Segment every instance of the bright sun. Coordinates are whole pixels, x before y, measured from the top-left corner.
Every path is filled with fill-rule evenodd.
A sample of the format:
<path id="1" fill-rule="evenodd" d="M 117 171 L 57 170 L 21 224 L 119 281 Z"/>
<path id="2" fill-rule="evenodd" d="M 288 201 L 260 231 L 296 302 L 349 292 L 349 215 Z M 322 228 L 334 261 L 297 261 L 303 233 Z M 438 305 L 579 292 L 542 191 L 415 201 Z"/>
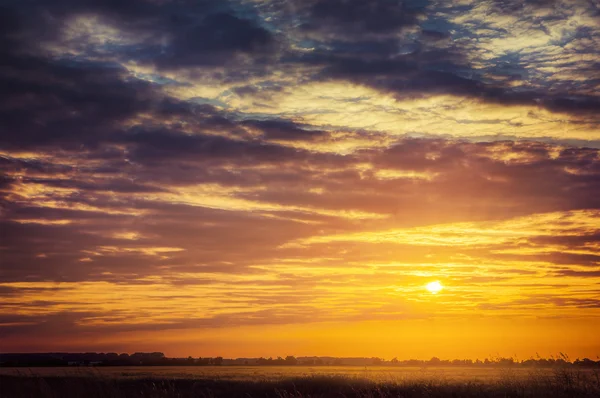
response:
<path id="1" fill-rule="evenodd" d="M 430 292 L 434 294 L 435 294 L 442 290 L 443 288 L 443 287 L 439 281 L 433 281 L 435 282 L 431 282 L 426 285 L 426 289 Z"/>

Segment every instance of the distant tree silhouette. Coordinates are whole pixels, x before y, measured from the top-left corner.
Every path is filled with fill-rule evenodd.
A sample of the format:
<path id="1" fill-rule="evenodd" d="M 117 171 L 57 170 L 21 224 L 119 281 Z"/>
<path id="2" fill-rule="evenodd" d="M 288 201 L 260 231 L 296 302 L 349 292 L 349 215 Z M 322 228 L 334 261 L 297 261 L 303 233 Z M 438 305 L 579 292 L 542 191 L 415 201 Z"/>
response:
<path id="1" fill-rule="evenodd" d="M 564 353 L 557 357 L 547 358 L 531 358 L 521 361 L 503 357 L 487 358 L 483 361 L 466 359 L 443 360 L 437 357 L 433 357 L 429 360 L 419 360 L 415 359 L 399 360 L 395 356 L 390 362 L 378 357 L 364 358 L 306 357 L 297 357 L 289 355 L 284 358 L 279 356 L 275 359 L 271 358 L 256 358 L 224 359 L 223 357 L 207 358 L 200 357 L 196 359 L 191 356 L 180 358 L 168 358 L 160 352 L 150 353 L 121 354 L 111 353 L 89 353 L 62 353 L 0 354 L 0 366 L 4 367 L 17 366 L 160 366 L 216 366 L 228 365 L 291 366 L 297 365 L 304 366 L 352 365 L 357 366 L 380 365 L 386 365 L 410 367 L 454 367 L 469 366 L 482 367 L 565 368 L 569 367 L 586 368 L 600 368 L 600 362 L 587 358 L 578 358 L 572 362 Z"/>
<path id="2" fill-rule="evenodd" d="M 286 356 L 285 361 L 286 364 L 289 365 L 296 365 L 298 363 L 297 359 L 293 356 Z"/>

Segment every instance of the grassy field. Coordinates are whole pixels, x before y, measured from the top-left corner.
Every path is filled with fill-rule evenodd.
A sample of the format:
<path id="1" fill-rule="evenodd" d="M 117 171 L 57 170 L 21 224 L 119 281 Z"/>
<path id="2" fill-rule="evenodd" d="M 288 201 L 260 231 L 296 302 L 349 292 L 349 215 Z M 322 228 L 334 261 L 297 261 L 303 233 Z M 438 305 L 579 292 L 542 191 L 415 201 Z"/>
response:
<path id="1" fill-rule="evenodd" d="M 0 369 L 0 398 L 37 397 L 133 398 L 240 397 L 359 397 L 363 398 L 378 397 L 503 397 L 600 397 L 600 376 L 597 372 L 567 368 L 551 370 L 501 369 L 427 369 L 376 367 L 362 368 L 342 367 L 322 368 L 282 367 L 268 368 L 264 367 L 166 368 L 126 368 L 75 369 L 71 368 Z"/>
<path id="2" fill-rule="evenodd" d="M 358 366 L 264 366 L 229 366 L 151 367 L 142 367 L 63 367 L 33 368 L 32 372 L 37 376 L 59 376 L 126 378 L 178 379 L 201 379 L 247 381 L 276 381 L 284 379 L 312 376 L 337 376 L 364 379 L 379 382 L 393 382 L 398 381 L 432 379 L 450 381 L 497 381 L 510 375 L 511 378 L 528 379 L 531 375 L 532 369 L 516 368 L 507 369 L 467 367 L 461 368 L 451 367 L 429 367 L 425 368 L 411 367 L 373 366 L 362 367 Z M 0 368 L 0 375 L 17 375 L 31 372 L 26 369 L 20 368 Z M 552 375 L 553 370 L 537 370 L 538 374 Z"/>

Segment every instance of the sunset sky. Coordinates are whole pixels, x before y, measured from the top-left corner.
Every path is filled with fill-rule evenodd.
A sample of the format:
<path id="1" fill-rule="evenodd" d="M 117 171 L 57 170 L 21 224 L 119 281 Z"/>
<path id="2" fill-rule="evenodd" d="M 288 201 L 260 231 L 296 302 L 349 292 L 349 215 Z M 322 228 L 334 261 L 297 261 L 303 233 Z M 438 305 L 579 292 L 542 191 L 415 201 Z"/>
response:
<path id="1" fill-rule="evenodd" d="M 573 358 L 600 356 L 600 0 L 0 0 L 0 352 L 90 351 L 107 352 L 162 351 L 169 356 L 254 356 L 317 355 L 416 358 L 483 358 L 496 355 L 547 356 L 565 352 Z M 425 286 L 438 281 L 443 289 L 434 294 Z"/>

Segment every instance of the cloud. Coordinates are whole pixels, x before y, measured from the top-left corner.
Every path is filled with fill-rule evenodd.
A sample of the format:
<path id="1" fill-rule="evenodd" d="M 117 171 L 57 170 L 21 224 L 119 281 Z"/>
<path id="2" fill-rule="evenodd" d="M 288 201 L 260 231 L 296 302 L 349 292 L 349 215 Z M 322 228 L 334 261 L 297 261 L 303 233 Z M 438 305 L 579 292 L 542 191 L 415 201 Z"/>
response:
<path id="1" fill-rule="evenodd" d="M 140 131 L 117 144 L 128 147 L 118 155 L 129 160 L 114 172 L 99 174 L 97 163 L 105 149 L 89 150 L 74 158 L 71 152 L 46 156 L 43 161 L 16 154 L 6 159 L 4 172 L 13 182 L 2 189 L 5 222 L 1 227 L 11 235 L 3 244 L 3 281 L 33 280 L 127 280 L 129 275 L 148 276 L 168 270 L 195 270 L 200 273 L 219 265 L 229 272 L 246 272 L 249 265 L 272 260 L 278 251 L 302 258 L 302 250 L 292 248 L 294 242 L 326 242 L 328 246 L 316 247 L 313 254 L 334 254 L 341 259 L 336 266 L 342 266 L 351 256 L 365 257 L 349 244 L 334 238 L 337 231 L 366 240 L 371 229 L 390 239 L 376 239 L 384 251 L 368 259 L 380 261 L 394 251 L 394 245 L 404 245 L 407 254 L 397 260 L 421 262 L 432 251 L 451 255 L 444 247 L 463 247 L 472 255 L 511 261 L 534 259 L 556 264 L 592 265 L 597 261 L 594 246 L 597 236 L 584 228 L 593 228 L 593 212 L 565 213 L 565 221 L 589 215 L 591 222 L 545 233 L 536 229 L 512 232 L 512 221 L 500 222 L 504 217 L 524 217 L 546 211 L 562 212 L 572 209 L 597 208 L 598 150 L 518 142 L 474 143 L 436 139 L 404 139 L 385 149 L 365 149 L 346 156 L 322 154 L 275 145 L 208 135 L 188 135 L 178 131 Z M 294 134 L 304 134 L 288 123 L 240 123 L 255 128 L 291 128 Z M 185 250 L 147 257 L 161 247 L 173 247 Z M 134 245 L 120 238 L 123 231 L 139 236 Z M 403 226 L 408 236 L 385 233 L 394 226 Z M 442 221 L 448 224 L 444 228 L 420 227 Z M 490 217 L 499 221 L 478 225 Z M 420 249 L 421 243 L 434 249 Z"/>
<path id="2" fill-rule="evenodd" d="M 167 70 L 184 68 L 192 66 L 218 66 L 225 62 L 234 64 L 238 62 L 248 63 L 248 57 L 255 57 L 261 63 L 260 57 L 269 57 L 275 53 L 278 47 L 275 35 L 263 27 L 254 18 L 238 16 L 233 6 L 238 2 L 208 0 L 194 3 L 172 1 L 158 2 L 143 0 L 136 0 L 121 5 L 100 1 L 86 1 L 82 2 L 62 1 L 45 5 L 35 11 L 50 14 L 63 24 L 56 26 L 56 44 L 86 55 L 102 55 L 112 52 L 123 60 L 133 60 Z"/>
<path id="3" fill-rule="evenodd" d="M 210 14 L 216 6 L 206 2 L 194 8 L 201 17 L 197 20 L 186 16 L 183 21 L 178 21 L 179 15 L 185 10 L 175 3 L 165 3 L 161 7 L 154 2 L 138 1 L 115 6 L 102 2 L 34 2 L 28 11 L 16 5 L 5 10 L 10 23 L 4 24 L 0 39 L 0 49 L 5 65 L 0 76 L 2 95 L 0 99 L 0 116 L 3 121 L 0 144 L 5 147 L 22 147 L 46 145 L 93 145 L 123 131 L 123 125 L 143 114 L 159 116 L 174 116 L 186 110 L 183 104 L 164 95 L 159 84 L 138 78 L 114 58 L 102 59 L 93 54 L 53 54 L 63 46 L 65 23 L 78 16 L 94 14 L 100 18 L 109 18 L 117 29 L 128 30 L 142 36 L 146 33 L 168 38 L 167 49 L 157 50 L 152 38 L 142 40 L 149 49 L 137 52 L 158 51 L 142 62 L 151 62 L 166 68 L 177 68 L 189 65 L 220 64 L 227 57 L 233 57 L 240 53 L 248 54 L 270 45 L 275 41 L 269 32 L 250 21 L 225 12 Z M 126 49 L 121 49 L 124 57 L 128 57 Z"/>
<path id="4" fill-rule="evenodd" d="M 590 41 L 597 40 L 596 29 L 590 24 L 593 6 L 580 2 L 575 13 L 563 4 L 554 15 L 549 2 L 531 2 L 516 8 L 505 2 L 475 2 L 446 7 L 440 4 L 389 3 L 381 1 L 369 3 L 368 11 L 354 12 L 361 9 L 362 2 L 348 2 L 336 16 L 329 24 L 319 23 L 319 12 L 311 16 L 315 24 L 331 31 L 312 40 L 309 44 L 298 44 L 302 49 L 289 58 L 292 62 L 319 67 L 313 76 L 318 81 L 343 81 L 368 86 L 400 98 L 408 99 L 446 95 L 467 98 L 480 102 L 508 106 L 526 106 L 574 116 L 594 125 L 598 123 L 595 116 L 599 103 L 593 89 L 596 80 L 593 50 L 589 47 Z M 375 13 L 388 7 L 405 7 L 408 4 L 415 32 L 390 39 L 383 37 L 371 40 L 365 39 L 365 33 L 374 33 L 363 25 L 368 23 L 370 12 Z M 336 8 L 334 2 L 323 2 L 323 17 L 330 16 L 326 11 Z M 542 31 L 547 25 L 550 33 L 541 33 L 543 37 L 530 34 L 529 30 Z M 396 27 L 382 23 L 378 25 L 383 31 Z M 529 44 L 523 37 L 531 37 L 539 42 Z M 353 16 L 359 16 L 361 22 L 353 25 Z M 402 18 L 393 18 L 400 26 L 405 23 Z M 569 46 L 560 48 L 558 42 L 568 42 Z M 540 9 L 546 10 L 546 15 L 536 16 Z M 500 17 L 503 12 L 518 16 Z M 514 20 L 517 28 L 511 29 L 510 24 Z M 553 82 L 551 90 L 544 82 Z M 394 15 L 393 11 L 387 10 L 387 15 Z M 336 32 L 335 27 L 339 27 L 344 31 Z M 515 49 L 507 48 L 513 42 Z M 489 14 L 498 18 L 488 18 Z"/>
<path id="5" fill-rule="evenodd" d="M 118 130 L 121 123 L 141 112 L 148 111 L 160 104 L 159 97 L 147 82 L 132 80 L 127 82 L 127 72 L 119 66 L 87 62 L 58 62 L 35 57 L 9 57 L 0 77 L 0 86 L 2 90 L 0 113 L 3 123 L 0 133 L 1 143 L 4 148 L 21 148 L 31 146 L 58 145 L 73 146 L 94 144 Z"/>
<path id="6" fill-rule="evenodd" d="M 205 157 L 213 159 L 217 159 L 225 157 L 239 162 L 252 161 L 256 158 L 260 158 L 263 162 L 274 161 L 282 161 L 287 156 L 294 156 L 296 150 L 259 142 L 252 142 L 228 139 L 224 137 L 196 134 L 192 135 L 174 131 L 139 130 L 135 129 L 126 136 L 125 140 L 137 144 L 131 154 L 131 159 L 138 162 L 148 160 L 155 161 L 165 157 L 169 158 L 190 155 L 199 160 Z"/>
<path id="7" fill-rule="evenodd" d="M 276 39 L 272 33 L 249 20 L 243 19 L 230 14 L 220 13 L 207 16 L 202 23 L 191 26 L 186 30 L 182 29 L 174 34 L 167 47 L 154 62 L 161 68 L 178 68 L 193 65 L 211 64 L 217 66 L 227 61 L 237 53 L 266 56 L 275 51 L 276 47 Z"/>
<path id="8" fill-rule="evenodd" d="M 600 277 L 600 271 L 580 271 L 567 269 L 565 270 L 557 271 L 557 274 L 561 276 L 570 277 L 584 277 L 595 278 Z"/>
<path id="9" fill-rule="evenodd" d="M 314 31 L 324 34 L 332 33 L 343 34 L 347 36 L 358 36 L 366 34 L 387 34 L 397 32 L 407 27 L 413 27 L 417 25 L 419 16 L 423 15 L 427 1 L 414 1 L 400 2 L 384 0 L 373 1 L 355 0 L 318 0 L 307 3 L 308 10 L 306 20 L 301 26 L 301 30 Z M 299 3 L 300 8 L 303 2 Z"/>

